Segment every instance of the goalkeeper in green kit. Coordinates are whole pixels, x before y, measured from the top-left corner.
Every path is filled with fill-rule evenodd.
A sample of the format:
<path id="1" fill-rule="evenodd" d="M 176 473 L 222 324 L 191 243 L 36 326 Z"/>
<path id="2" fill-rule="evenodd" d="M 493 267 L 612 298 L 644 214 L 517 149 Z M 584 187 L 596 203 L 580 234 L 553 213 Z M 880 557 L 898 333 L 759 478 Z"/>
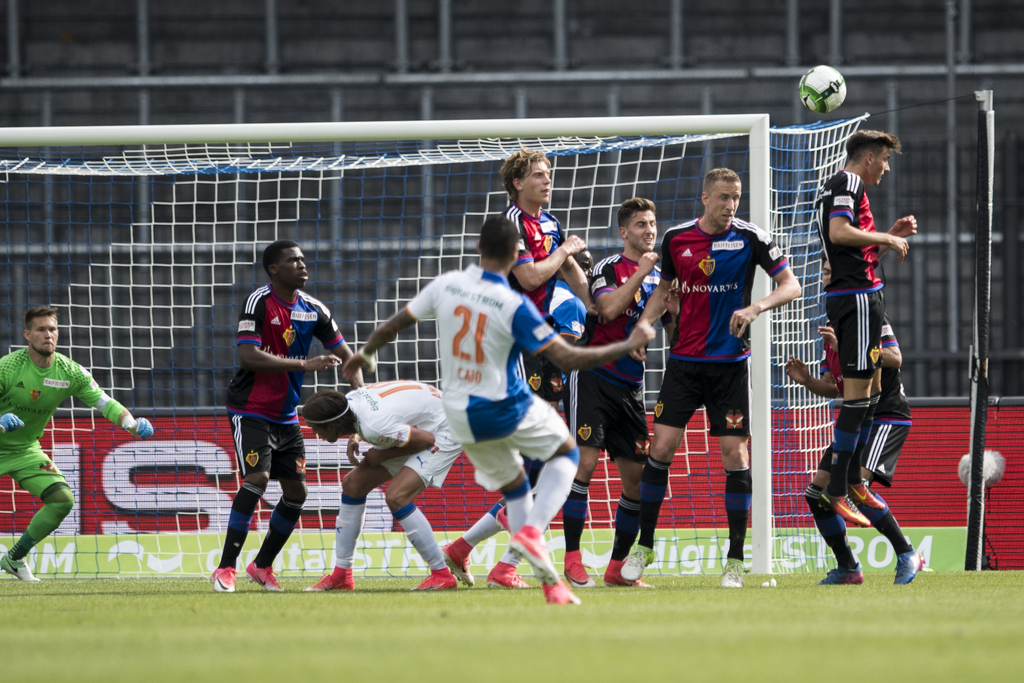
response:
<path id="1" fill-rule="evenodd" d="M 22 580 L 37 581 L 24 559 L 30 550 L 58 527 L 74 506 L 74 496 L 63 475 L 42 449 L 39 439 L 58 406 L 72 395 L 101 412 L 106 418 L 138 438 L 145 439 L 154 435 L 154 428 L 147 419 L 134 419 L 130 412 L 100 389 L 88 370 L 69 358 L 56 352 L 58 335 L 57 310 L 46 307 L 33 307 L 26 311 L 24 336 L 29 346 L 0 358 L 0 475 L 8 474 L 23 489 L 42 500 L 43 505 L 33 517 L 25 532 L 7 553 L 0 557 L 0 568 Z"/>

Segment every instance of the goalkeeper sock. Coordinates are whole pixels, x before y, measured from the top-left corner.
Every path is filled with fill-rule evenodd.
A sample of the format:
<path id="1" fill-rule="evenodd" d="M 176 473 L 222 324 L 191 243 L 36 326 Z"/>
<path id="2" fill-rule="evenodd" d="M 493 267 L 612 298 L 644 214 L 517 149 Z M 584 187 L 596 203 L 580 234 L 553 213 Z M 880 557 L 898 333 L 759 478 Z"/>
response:
<path id="1" fill-rule="evenodd" d="M 578 446 L 565 455 L 554 456 L 545 463 L 539 476 L 533 506 L 528 515 L 526 524 L 536 528 L 543 532 L 565 502 L 571 489 L 573 480 L 578 468 L 579 458 Z"/>
<path id="2" fill-rule="evenodd" d="M 565 552 L 573 552 L 580 550 L 580 541 L 584 530 L 588 509 L 588 495 L 590 483 L 574 479 L 567 499 L 562 508 L 564 536 L 565 540 Z"/>
<path id="3" fill-rule="evenodd" d="M 829 507 L 823 505 L 821 498 L 822 488 L 810 484 L 805 491 L 805 499 L 818 529 L 826 543 L 832 550 L 840 567 L 849 570 L 855 570 L 858 564 L 848 543 L 845 521 Z"/>
<path id="4" fill-rule="evenodd" d="M 888 539 L 897 555 L 913 551 L 913 546 L 907 541 L 884 499 L 873 491 L 874 497 L 885 505 L 885 510 L 879 510 L 858 503 L 858 508 L 879 532 Z"/>
<path id="5" fill-rule="evenodd" d="M 637 537 L 640 526 L 640 508 L 641 502 L 627 497 L 623 493 L 618 502 L 615 518 L 615 528 L 613 546 L 611 557 L 612 561 L 623 561 L 629 553 Z"/>
<path id="6" fill-rule="evenodd" d="M 352 569 L 356 543 L 364 522 L 366 506 L 366 497 L 356 498 L 347 496 L 343 493 L 339 513 L 336 519 L 335 566 L 341 568 Z"/>
<path id="7" fill-rule="evenodd" d="M 474 547 L 485 540 L 490 538 L 504 530 L 501 525 L 497 522 L 496 516 L 503 507 L 502 503 L 497 503 L 472 526 L 461 538 L 471 547 Z"/>
<path id="8" fill-rule="evenodd" d="M 40 496 L 44 504 L 34 515 L 21 538 L 13 545 L 8 554 L 12 560 L 22 560 L 38 542 L 44 539 L 57 529 L 73 508 L 75 501 L 69 486 L 65 483 L 58 482 L 46 488 Z"/>
<path id="9" fill-rule="evenodd" d="M 750 467 L 726 472 L 725 495 L 725 505 L 728 521 L 730 545 L 727 557 L 731 559 L 743 560 L 745 542 L 751 504 L 752 488 Z"/>
<path id="10" fill-rule="evenodd" d="M 861 436 L 861 429 L 870 404 L 870 399 L 856 399 L 845 401 L 835 422 L 833 449 L 833 458 L 831 466 L 831 478 L 827 488 L 829 497 L 842 498 L 846 496 L 848 491 L 847 484 L 848 471 Z M 859 479 L 859 468 L 857 478 L 854 483 Z"/>
<path id="11" fill-rule="evenodd" d="M 639 545 L 649 548 L 654 548 L 654 533 L 660 514 L 660 510 L 667 491 L 669 464 L 660 462 L 649 457 L 642 473 L 641 489 Z"/>
<path id="12" fill-rule="evenodd" d="M 865 455 L 873 428 L 873 421 L 880 395 L 880 393 L 870 397 L 868 408 L 863 421 L 854 455 L 849 464 L 847 477 L 848 485 L 853 485 L 863 483 L 861 471 L 862 464 L 866 461 Z"/>
<path id="13" fill-rule="evenodd" d="M 288 539 L 301 516 L 303 505 L 303 501 L 295 501 L 282 497 L 271 515 L 268 532 L 255 560 L 255 566 L 260 569 L 270 567 Z"/>
<path id="14" fill-rule="evenodd" d="M 219 567 L 236 567 L 238 557 L 247 537 L 254 512 L 265 490 L 249 483 L 244 483 L 236 495 L 233 501 L 226 534 L 225 543 Z"/>
<path id="15" fill-rule="evenodd" d="M 513 535 L 519 531 L 526 522 L 527 517 L 533 506 L 534 498 L 530 495 L 531 489 L 528 481 L 524 480 L 522 484 L 516 488 L 510 491 L 504 491 L 506 502 L 506 509 L 508 520 L 510 533 Z"/>
<path id="16" fill-rule="evenodd" d="M 428 565 L 431 570 L 441 570 L 447 567 L 439 546 L 434 537 L 432 529 L 426 517 L 412 502 L 394 512 L 394 517 L 401 525 L 407 537 L 421 557 Z"/>

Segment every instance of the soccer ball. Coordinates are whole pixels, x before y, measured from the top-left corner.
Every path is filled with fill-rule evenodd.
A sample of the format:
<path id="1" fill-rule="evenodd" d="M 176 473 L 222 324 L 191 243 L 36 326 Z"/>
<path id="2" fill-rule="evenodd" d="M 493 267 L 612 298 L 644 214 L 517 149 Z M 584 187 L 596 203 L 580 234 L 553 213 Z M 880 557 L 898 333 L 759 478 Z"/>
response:
<path id="1" fill-rule="evenodd" d="M 846 91 L 845 79 L 836 69 L 825 65 L 820 65 L 811 69 L 801 78 L 799 86 L 799 96 L 804 105 L 813 112 L 820 113 L 827 113 L 835 110 L 845 101 Z"/>

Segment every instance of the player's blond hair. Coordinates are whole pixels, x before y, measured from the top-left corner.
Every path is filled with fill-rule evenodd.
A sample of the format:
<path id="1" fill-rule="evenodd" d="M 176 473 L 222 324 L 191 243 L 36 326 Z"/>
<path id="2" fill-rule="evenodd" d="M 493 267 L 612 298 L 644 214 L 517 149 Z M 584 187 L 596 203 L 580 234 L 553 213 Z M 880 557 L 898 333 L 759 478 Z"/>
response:
<path id="1" fill-rule="evenodd" d="M 58 320 L 58 312 L 56 308 L 41 306 L 36 306 L 28 309 L 24 316 L 24 321 L 25 329 L 27 330 L 31 329 L 31 325 L 33 320 L 40 317 L 52 317 L 56 320 Z"/>
<path id="2" fill-rule="evenodd" d="M 865 154 L 871 151 L 878 153 L 888 148 L 897 154 L 901 153 L 901 142 L 895 135 L 875 130 L 859 130 L 850 137 L 846 144 L 846 151 L 849 163 L 859 161 Z"/>
<path id="3" fill-rule="evenodd" d="M 726 168 L 716 168 L 709 171 L 705 174 L 702 186 L 702 192 L 709 192 L 716 182 L 723 181 L 733 183 L 742 183 L 739 175 L 730 169 Z"/>
<path id="4" fill-rule="evenodd" d="M 514 180 L 525 178 L 530 172 L 534 163 L 544 162 L 550 166 L 550 162 L 542 152 L 528 149 L 524 147 L 511 155 L 505 160 L 500 169 L 500 174 L 503 186 L 507 193 L 510 201 L 516 201 L 519 192 L 514 185 Z"/>
<path id="5" fill-rule="evenodd" d="M 623 201 L 620 206 L 617 212 L 617 219 L 619 227 L 625 227 L 636 213 L 641 212 L 650 211 L 656 214 L 656 208 L 654 203 L 650 199 L 639 197 L 633 197 Z"/>

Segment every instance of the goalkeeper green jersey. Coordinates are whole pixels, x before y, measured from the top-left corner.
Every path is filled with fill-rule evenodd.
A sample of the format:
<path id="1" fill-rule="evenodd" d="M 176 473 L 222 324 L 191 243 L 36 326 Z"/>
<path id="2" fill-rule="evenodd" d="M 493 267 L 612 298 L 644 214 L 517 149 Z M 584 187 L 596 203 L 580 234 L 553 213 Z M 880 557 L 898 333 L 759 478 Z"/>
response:
<path id="1" fill-rule="evenodd" d="M 15 413 L 26 425 L 10 433 L 0 433 L 0 459 L 22 455 L 35 446 L 52 416 L 61 403 L 73 396 L 102 411 L 113 422 L 121 411 L 111 417 L 107 413 L 121 407 L 100 388 L 88 370 L 64 355 L 55 352 L 53 363 L 47 368 L 40 368 L 31 359 L 27 349 L 21 349 L 0 358 L 0 413 Z"/>

